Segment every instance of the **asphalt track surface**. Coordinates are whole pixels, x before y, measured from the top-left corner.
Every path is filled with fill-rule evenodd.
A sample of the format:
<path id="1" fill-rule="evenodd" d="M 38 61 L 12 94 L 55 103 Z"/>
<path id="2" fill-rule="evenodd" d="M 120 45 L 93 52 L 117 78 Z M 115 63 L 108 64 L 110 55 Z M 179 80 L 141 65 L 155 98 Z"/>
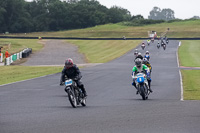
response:
<path id="1" fill-rule="evenodd" d="M 179 71 L 176 54 L 178 43 L 178 41 L 170 41 L 170 42 L 166 50 L 156 48 L 156 42 L 150 46 L 149 46 L 143 51 L 139 48 L 142 53 L 148 49 L 152 55 L 150 60 L 153 67 L 152 78 L 152 88 L 154 92 L 150 95 L 148 100 L 145 101 L 141 99 L 141 96 L 135 94 L 136 90 L 131 85 L 131 71 L 134 64 L 133 62 L 134 56 L 133 54 L 134 50 L 119 58 L 108 63 L 92 67 L 81 69 L 83 76 L 82 80 L 86 87 L 88 93 L 87 106 L 85 107 L 72 108 L 64 91 L 64 87 L 59 87 L 59 82 L 60 74 L 61 73 L 31 80 L 3 86 L 0 86 L 0 133 L 199 133 L 200 129 L 200 101 L 180 101 L 181 97 L 181 91 Z"/>

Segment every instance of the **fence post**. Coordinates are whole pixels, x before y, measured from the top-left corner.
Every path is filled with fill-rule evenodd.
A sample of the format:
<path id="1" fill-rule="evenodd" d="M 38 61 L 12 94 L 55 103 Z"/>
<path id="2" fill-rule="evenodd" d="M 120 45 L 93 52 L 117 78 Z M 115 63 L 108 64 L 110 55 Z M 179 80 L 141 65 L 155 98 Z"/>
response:
<path id="1" fill-rule="evenodd" d="M 3 62 L 3 53 L 1 53 L 0 63 L 1 62 Z"/>

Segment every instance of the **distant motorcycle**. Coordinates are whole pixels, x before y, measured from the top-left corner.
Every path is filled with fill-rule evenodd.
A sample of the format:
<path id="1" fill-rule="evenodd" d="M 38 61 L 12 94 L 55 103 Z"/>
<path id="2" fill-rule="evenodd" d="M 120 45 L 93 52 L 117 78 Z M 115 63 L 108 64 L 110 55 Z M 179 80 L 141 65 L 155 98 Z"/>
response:
<path id="1" fill-rule="evenodd" d="M 67 92 L 69 100 L 72 106 L 72 107 L 76 108 L 80 103 L 82 106 L 86 106 L 86 98 L 85 98 L 83 93 L 81 89 L 77 86 L 76 82 L 71 79 L 67 79 L 65 82 L 65 91 Z"/>
<path id="2" fill-rule="evenodd" d="M 143 73 L 137 73 L 139 74 L 135 74 L 137 75 L 132 77 L 135 81 L 136 85 L 136 87 L 143 100 L 149 99 L 148 98 L 148 97 L 150 93 L 148 85 L 148 82 L 145 74 Z"/>
<path id="3" fill-rule="evenodd" d="M 146 44 L 143 44 L 142 43 L 141 47 L 144 51 L 145 45 Z"/>
<path id="4" fill-rule="evenodd" d="M 151 42 L 154 43 L 154 39 L 152 37 Z"/>
<path id="5" fill-rule="evenodd" d="M 160 48 L 160 44 L 158 42 L 157 46 L 158 50 Z"/>
<path id="6" fill-rule="evenodd" d="M 163 47 L 164 51 L 166 48 L 166 44 L 164 44 Z"/>

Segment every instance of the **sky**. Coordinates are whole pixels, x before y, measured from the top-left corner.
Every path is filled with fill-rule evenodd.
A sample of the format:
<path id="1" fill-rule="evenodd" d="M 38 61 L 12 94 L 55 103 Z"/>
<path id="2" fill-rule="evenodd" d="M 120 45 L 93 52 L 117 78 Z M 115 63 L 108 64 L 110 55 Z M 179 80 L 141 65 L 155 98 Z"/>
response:
<path id="1" fill-rule="evenodd" d="M 192 17 L 195 16 L 200 16 L 200 0 L 96 0 L 100 2 L 100 4 L 105 6 L 108 8 L 109 8 L 115 5 L 126 9 L 131 12 L 131 15 L 141 15 L 145 18 L 148 18 L 149 12 L 156 6 L 160 8 L 161 10 L 165 8 L 169 8 L 173 10 L 175 13 L 175 18 L 183 19 L 187 19 Z M 28 1 L 33 1 L 31 0 L 25 0 Z"/>

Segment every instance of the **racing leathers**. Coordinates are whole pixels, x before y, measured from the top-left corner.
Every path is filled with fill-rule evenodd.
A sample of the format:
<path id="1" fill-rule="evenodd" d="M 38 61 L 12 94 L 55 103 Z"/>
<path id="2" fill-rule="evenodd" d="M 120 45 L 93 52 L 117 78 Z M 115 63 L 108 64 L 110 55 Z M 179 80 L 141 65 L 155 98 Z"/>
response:
<path id="1" fill-rule="evenodd" d="M 73 65 L 73 66 L 67 69 L 66 67 L 63 68 L 60 81 L 60 85 L 62 85 L 65 81 L 65 79 L 66 77 L 75 81 L 77 85 L 82 91 L 85 96 L 87 96 L 87 94 L 83 84 L 81 81 L 82 76 L 80 71 L 78 67 L 74 64 Z"/>
<path id="2" fill-rule="evenodd" d="M 146 65 L 142 64 L 142 66 L 140 68 L 136 66 L 133 67 L 132 72 L 132 76 L 135 76 L 138 72 L 141 73 L 139 72 L 143 72 L 147 75 L 147 79 L 149 87 L 149 91 L 152 92 L 153 92 L 151 89 L 151 81 L 149 69 Z M 132 85 L 137 89 L 136 84 L 134 78 L 133 81 Z M 138 95 L 138 90 L 137 93 Z"/>

